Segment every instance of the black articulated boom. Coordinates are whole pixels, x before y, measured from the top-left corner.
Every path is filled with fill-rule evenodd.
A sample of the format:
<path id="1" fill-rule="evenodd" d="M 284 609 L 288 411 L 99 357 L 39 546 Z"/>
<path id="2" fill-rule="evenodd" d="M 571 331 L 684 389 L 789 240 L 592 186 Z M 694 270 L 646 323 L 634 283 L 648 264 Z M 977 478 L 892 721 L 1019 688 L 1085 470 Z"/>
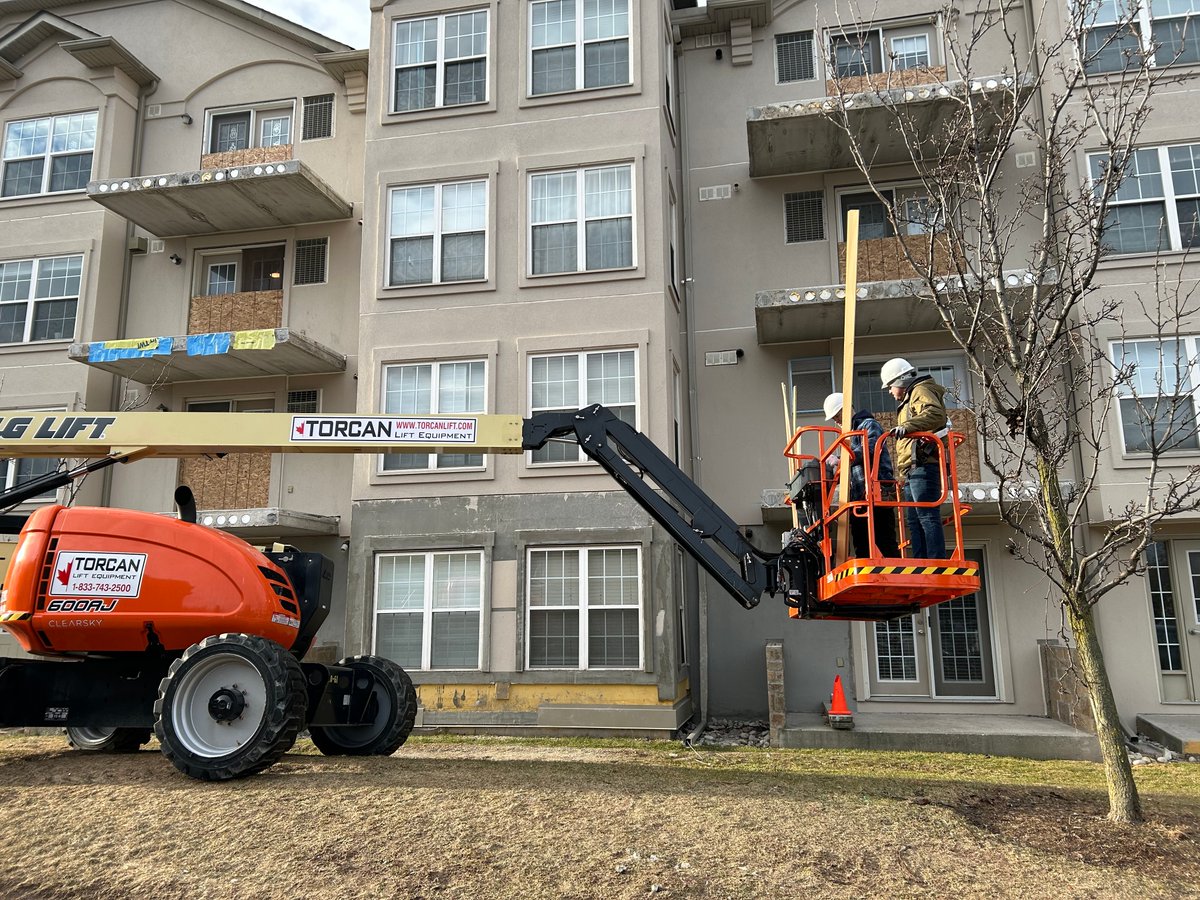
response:
<path id="1" fill-rule="evenodd" d="M 537 450 L 554 438 L 573 436 L 585 454 L 608 472 L 693 558 L 747 609 L 757 606 L 763 594 L 784 593 L 785 603 L 804 612 L 817 600 L 817 583 L 824 569 L 819 547 L 806 533 L 796 530 L 781 553 L 766 552 L 752 545 L 735 523 L 703 490 L 648 438 L 598 403 L 575 412 L 541 413 L 524 421 L 523 440 L 525 450 Z"/>

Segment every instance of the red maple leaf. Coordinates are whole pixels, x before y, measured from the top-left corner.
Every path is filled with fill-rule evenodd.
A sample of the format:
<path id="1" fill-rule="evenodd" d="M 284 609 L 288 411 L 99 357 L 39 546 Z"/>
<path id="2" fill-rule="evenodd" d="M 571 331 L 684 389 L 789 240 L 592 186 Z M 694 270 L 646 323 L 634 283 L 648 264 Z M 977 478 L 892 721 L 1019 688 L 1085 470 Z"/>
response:
<path id="1" fill-rule="evenodd" d="M 71 571 L 73 563 L 67 563 L 64 569 L 56 572 L 56 577 L 60 583 L 64 586 L 68 585 Z"/>
<path id="2" fill-rule="evenodd" d="M 302 422 L 301 424 L 297 425 L 295 429 L 297 434 L 303 436 L 304 432 L 304 426 Z"/>

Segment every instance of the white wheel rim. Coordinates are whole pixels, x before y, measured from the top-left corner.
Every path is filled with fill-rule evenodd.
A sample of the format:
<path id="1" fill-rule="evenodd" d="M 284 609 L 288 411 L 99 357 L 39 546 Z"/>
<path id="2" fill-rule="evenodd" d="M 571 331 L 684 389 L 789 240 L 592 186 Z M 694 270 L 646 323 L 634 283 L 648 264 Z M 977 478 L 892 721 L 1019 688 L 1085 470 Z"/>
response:
<path id="1" fill-rule="evenodd" d="M 187 671 L 175 694 L 171 707 L 173 731 L 182 747 L 196 756 L 208 758 L 223 757 L 238 750 L 255 736 L 263 720 L 266 703 L 266 685 L 260 672 L 249 660 L 237 654 L 221 653 L 207 657 Z M 221 689 L 235 691 L 243 696 L 245 704 L 240 716 L 229 721 L 217 721 L 209 711 L 209 700 Z"/>
<path id="2" fill-rule="evenodd" d="M 72 726 L 69 730 L 74 738 L 89 743 L 100 743 L 112 736 L 116 732 L 116 727 L 80 727 Z"/>

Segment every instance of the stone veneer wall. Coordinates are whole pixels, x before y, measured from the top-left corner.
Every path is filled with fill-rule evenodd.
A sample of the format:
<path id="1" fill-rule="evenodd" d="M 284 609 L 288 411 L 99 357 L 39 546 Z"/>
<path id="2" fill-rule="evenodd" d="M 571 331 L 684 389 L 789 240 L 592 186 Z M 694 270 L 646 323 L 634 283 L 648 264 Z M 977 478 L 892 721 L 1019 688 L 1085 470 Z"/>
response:
<path id="1" fill-rule="evenodd" d="M 1048 713 L 1050 717 L 1080 730 L 1095 734 L 1096 727 L 1085 685 L 1079 677 L 1075 666 L 1073 649 L 1056 640 L 1038 640 Z"/>

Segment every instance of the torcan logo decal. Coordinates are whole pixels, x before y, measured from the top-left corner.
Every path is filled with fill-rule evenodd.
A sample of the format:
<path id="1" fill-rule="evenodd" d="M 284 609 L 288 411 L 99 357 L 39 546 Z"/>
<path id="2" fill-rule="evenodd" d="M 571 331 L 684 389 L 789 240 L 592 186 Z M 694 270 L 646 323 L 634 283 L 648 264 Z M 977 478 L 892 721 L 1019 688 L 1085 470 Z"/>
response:
<path id="1" fill-rule="evenodd" d="M 434 419 L 328 415 L 324 416 L 293 416 L 291 438 L 293 443 L 310 441 L 340 443 L 344 442 L 390 444 L 401 443 L 436 444 L 459 443 L 468 444 L 476 442 L 477 422 L 475 418 L 444 418 Z"/>
<path id="2" fill-rule="evenodd" d="M 147 558 L 147 554 L 85 551 L 60 551 L 57 555 L 49 591 L 50 597 L 80 597 L 93 599 L 72 604 L 72 609 L 67 609 L 64 601 L 49 611 L 108 612 L 116 607 L 116 599 L 139 596 Z M 111 599 L 111 604 L 104 602 Z"/>

